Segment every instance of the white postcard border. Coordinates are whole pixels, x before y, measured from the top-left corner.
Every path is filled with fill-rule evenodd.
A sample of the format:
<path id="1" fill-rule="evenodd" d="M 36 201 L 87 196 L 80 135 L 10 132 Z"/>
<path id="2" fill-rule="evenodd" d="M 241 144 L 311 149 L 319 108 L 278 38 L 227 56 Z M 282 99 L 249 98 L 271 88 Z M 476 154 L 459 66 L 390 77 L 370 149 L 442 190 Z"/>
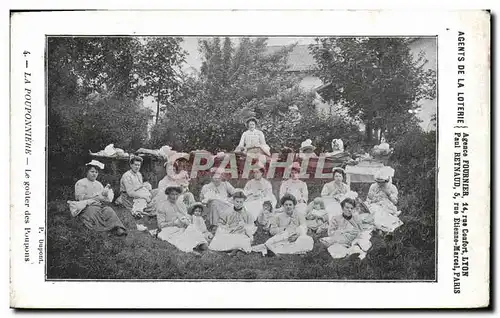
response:
<path id="1" fill-rule="evenodd" d="M 109 11 L 105 12 L 36 12 L 15 14 L 12 19 L 11 52 L 11 212 L 11 305 L 19 307 L 99 307 L 226 308 L 245 307 L 266 308 L 279 307 L 356 308 L 389 307 L 470 307 L 487 305 L 489 297 L 489 160 L 490 156 L 489 139 L 490 126 L 489 97 L 489 14 L 483 11 L 442 12 L 356 11 L 209 11 L 141 11 Z M 45 225 L 45 179 L 45 85 L 45 35 L 70 35 L 284 35 L 391 35 L 438 36 L 439 115 L 438 240 L 438 283 L 291 282 L 124 282 L 44 282 L 45 264 L 25 264 L 22 257 L 25 189 L 21 186 L 26 178 L 26 166 L 30 170 L 31 210 L 30 220 L 32 243 L 45 236 L 37 230 Z M 453 219 L 452 187 L 453 181 L 453 141 L 457 104 L 457 41 L 459 31 L 465 32 L 467 44 L 466 68 L 468 72 L 464 91 L 468 102 L 467 115 L 471 169 L 470 179 L 469 216 L 474 222 L 469 229 L 471 267 L 470 276 L 461 280 L 461 294 L 453 294 Z M 30 72 L 31 90 L 31 112 L 33 119 L 33 152 L 27 165 L 25 151 L 25 71 Z M 26 58 L 29 66 L 25 70 Z"/>

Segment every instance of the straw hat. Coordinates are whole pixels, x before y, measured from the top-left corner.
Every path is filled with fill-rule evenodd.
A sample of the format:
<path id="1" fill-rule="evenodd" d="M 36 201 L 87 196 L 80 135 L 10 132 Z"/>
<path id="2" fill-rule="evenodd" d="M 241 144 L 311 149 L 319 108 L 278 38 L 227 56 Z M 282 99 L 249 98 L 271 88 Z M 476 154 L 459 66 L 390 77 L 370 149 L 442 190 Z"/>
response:
<path id="1" fill-rule="evenodd" d="M 87 166 L 92 166 L 97 167 L 102 170 L 103 168 L 104 170 L 105 165 L 102 163 L 96 160 L 92 160 L 91 162 L 84 164 Z"/>
<path id="2" fill-rule="evenodd" d="M 301 143 L 301 147 L 300 150 L 301 152 L 307 149 L 311 149 L 313 152 L 316 148 L 316 147 L 312 145 L 312 143 L 311 139 L 309 139 L 305 140 L 305 141 Z"/>

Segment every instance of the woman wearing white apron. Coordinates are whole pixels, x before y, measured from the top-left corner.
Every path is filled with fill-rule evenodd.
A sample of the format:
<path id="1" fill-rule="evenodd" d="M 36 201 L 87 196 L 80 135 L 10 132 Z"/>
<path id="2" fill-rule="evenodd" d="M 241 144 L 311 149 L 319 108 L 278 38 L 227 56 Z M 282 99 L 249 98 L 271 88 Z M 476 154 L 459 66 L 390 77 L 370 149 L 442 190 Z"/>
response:
<path id="1" fill-rule="evenodd" d="M 296 204 L 295 209 L 300 213 L 305 216 L 307 209 L 308 195 L 308 191 L 307 184 L 303 181 L 299 180 L 300 166 L 298 162 L 294 162 L 290 168 L 291 170 L 291 174 L 289 179 L 282 182 L 279 193 L 280 200 L 287 194 L 291 194 L 296 200 Z"/>
<path id="2" fill-rule="evenodd" d="M 244 187 L 244 191 L 247 197 L 244 205 L 247 211 L 251 216 L 253 221 L 255 221 L 262 211 L 262 206 L 265 201 L 270 201 L 273 207 L 275 207 L 277 200 L 273 194 L 272 187 L 271 183 L 262 176 L 265 172 L 265 167 L 260 167 L 252 171 L 253 179 L 249 180 Z"/>
<path id="3" fill-rule="evenodd" d="M 345 200 L 346 195 L 350 190 L 349 186 L 343 182 L 345 174 L 344 168 L 332 168 L 333 172 L 333 176 L 334 180 L 324 185 L 321 192 L 321 196 L 325 205 L 325 209 L 328 213 L 330 219 L 335 216 L 342 214 L 342 209 L 340 203 L 344 198 Z"/>

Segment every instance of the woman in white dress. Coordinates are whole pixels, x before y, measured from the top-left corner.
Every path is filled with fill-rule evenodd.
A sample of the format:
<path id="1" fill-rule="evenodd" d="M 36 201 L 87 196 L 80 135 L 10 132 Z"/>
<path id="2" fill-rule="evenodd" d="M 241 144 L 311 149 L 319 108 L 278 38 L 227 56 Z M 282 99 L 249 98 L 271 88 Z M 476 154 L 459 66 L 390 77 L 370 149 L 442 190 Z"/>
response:
<path id="1" fill-rule="evenodd" d="M 373 220 L 370 215 L 365 215 L 353 214 L 356 203 L 355 199 L 347 198 L 341 201 L 342 213 L 331 218 L 328 229 L 328 236 L 324 237 L 319 240 L 324 246 L 328 248 L 328 251 L 333 258 L 342 258 L 351 254 L 355 254 L 359 253 L 362 260 L 372 245 L 370 241 L 373 227 Z"/>
<path id="2" fill-rule="evenodd" d="M 189 191 L 189 187 L 190 179 L 187 169 L 189 154 L 183 153 L 175 153 L 173 156 L 169 157 L 166 163 L 165 162 L 166 173 L 165 177 L 159 181 L 158 188 L 158 193 L 163 193 L 168 185 L 177 185 L 181 187 L 183 191 L 179 197 L 179 200 L 183 202 L 188 207 L 194 204 L 195 200 L 194 195 Z"/>
<path id="3" fill-rule="evenodd" d="M 321 193 L 321 197 L 325 205 L 325 209 L 329 215 L 329 219 L 335 216 L 342 214 L 342 209 L 340 203 L 346 196 L 350 191 L 350 187 L 342 181 L 345 179 L 345 173 L 344 169 L 336 167 L 332 169 L 333 171 L 333 181 L 325 184 L 322 189 Z"/>
<path id="4" fill-rule="evenodd" d="M 276 255 L 281 254 L 303 254 L 313 249 L 314 243 L 312 237 L 307 235 L 307 224 L 304 215 L 300 213 L 296 210 L 296 204 L 297 202 L 294 196 L 290 194 L 287 194 L 281 198 L 281 204 L 283 208 L 283 212 L 276 215 L 270 228 L 270 233 L 272 237 L 266 241 L 265 246 Z"/>
<path id="5" fill-rule="evenodd" d="M 308 191 L 307 184 L 303 181 L 299 179 L 300 169 L 300 165 L 295 161 L 290 168 L 291 172 L 290 178 L 282 182 L 279 193 L 280 200 L 287 194 L 293 195 L 296 200 L 295 208 L 297 211 L 305 216 L 307 209 L 308 195 Z"/>
<path id="6" fill-rule="evenodd" d="M 244 191 L 247 197 L 244 205 L 247 211 L 251 216 L 254 222 L 256 220 L 262 211 L 262 206 L 265 201 L 270 201 L 273 207 L 275 207 L 277 202 L 276 197 L 274 196 L 271 183 L 262 176 L 265 172 L 265 167 L 260 167 L 252 171 L 253 179 L 249 180 L 244 187 Z"/>
<path id="7" fill-rule="evenodd" d="M 246 198 L 244 193 L 240 188 L 233 193 L 233 204 L 220 218 L 216 233 L 210 244 L 209 249 L 216 251 L 222 251 L 231 252 L 231 256 L 235 256 L 240 251 L 247 253 L 251 253 L 251 245 L 256 228 L 252 219 L 244 207 L 244 202 Z"/>
<path id="8" fill-rule="evenodd" d="M 395 185 L 390 182 L 390 175 L 389 171 L 385 169 L 380 169 L 375 176 L 375 183 L 370 186 L 367 198 L 365 202 L 374 219 L 374 223 L 376 228 L 385 232 L 392 232 L 404 223 L 398 218 L 401 212 L 397 209 L 396 205 L 398 201 L 398 191 Z"/>
<path id="9" fill-rule="evenodd" d="M 143 182 L 143 178 L 140 169 L 143 162 L 142 157 L 134 156 L 129 160 L 130 169 L 122 175 L 120 182 L 120 195 L 115 203 L 122 206 L 131 211 L 132 215 L 136 217 L 140 217 L 144 214 L 149 214 L 146 212 L 149 208 L 149 204 L 153 197 L 151 184 L 147 182 Z"/>
<path id="10" fill-rule="evenodd" d="M 179 202 L 178 198 L 182 190 L 180 186 L 170 185 L 165 190 L 165 192 L 167 199 L 160 202 L 156 206 L 156 211 L 158 227 L 160 231 L 157 237 L 170 243 L 183 252 L 188 252 L 199 253 L 194 249 L 206 250 L 208 245 L 203 233 L 199 230 L 197 226 L 192 223 L 192 218 L 188 213 L 184 204 Z"/>
<path id="11" fill-rule="evenodd" d="M 253 117 L 247 120 L 246 123 L 248 130 L 243 133 L 240 139 L 240 141 L 236 149 L 236 152 L 263 154 L 270 156 L 270 148 L 266 143 L 264 135 L 262 131 L 256 129 L 257 125 L 257 119 Z"/>
<path id="12" fill-rule="evenodd" d="M 228 182 L 223 180 L 223 172 L 219 169 L 214 170 L 211 182 L 203 186 L 200 193 L 200 198 L 202 203 L 207 205 L 207 220 L 209 224 L 213 226 L 218 224 L 219 219 L 222 213 L 232 206 L 230 198 L 234 191 L 234 187 Z"/>
<path id="13" fill-rule="evenodd" d="M 111 191 L 110 185 L 104 187 L 100 182 L 96 180 L 99 173 L 99 169 L 104 169 L 104 164 L 93 159 L 91 162 L 86 164 L 86 177 L 75 183 L 75 199 L 78 201 L 84 201 L 84 207 L 76 217 L 89 229 L 102 232 L 109 231 L 119 236 L 127 234 L 127 230 L 113 209 L 104 203 L 109 203 L 109 191 Z"/>

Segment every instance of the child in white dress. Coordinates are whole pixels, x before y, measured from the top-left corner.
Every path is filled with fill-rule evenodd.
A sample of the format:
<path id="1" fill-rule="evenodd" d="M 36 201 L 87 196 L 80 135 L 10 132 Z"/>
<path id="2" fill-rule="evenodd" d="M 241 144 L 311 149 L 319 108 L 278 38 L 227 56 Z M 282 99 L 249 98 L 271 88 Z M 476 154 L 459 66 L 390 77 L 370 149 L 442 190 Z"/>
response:
<path id="1" fill-rule="evenodd" d="M 195 202 L 195 203 L 191 205 L 189 209 L 189 213 L 192 217 L 192 223 L 196 228 L 198 230 L 201 232 L 207 241 L 211 240 L 213 238 L 213 234 L 208 231 L 206 225 L 205 220 L 203 217 L 204 205 L 200 202 Z"/>
<path id="2" fill-rule="evenodd" d="M 268 232 L 273 219 L 275 216 L 275 214 L 273 210 L 272 202 L 270 201 L 264 201 L 262 206 L 262 210 L 260 214 L 257 219 L 258 223 L 263 226 L 264 231 Z"/>
<path id="3" fill-rule="evenodd" d="M 324 202 L 323 202 L 322 198 L 318 197 L 313 200 L 313 202 L 309 205 L 306 216 L 306 221 L 308 229 L 312 230 L 313 232 L 320 233 L 328 229 L 328 222 L 329 216 L 325 208 Z"/>

